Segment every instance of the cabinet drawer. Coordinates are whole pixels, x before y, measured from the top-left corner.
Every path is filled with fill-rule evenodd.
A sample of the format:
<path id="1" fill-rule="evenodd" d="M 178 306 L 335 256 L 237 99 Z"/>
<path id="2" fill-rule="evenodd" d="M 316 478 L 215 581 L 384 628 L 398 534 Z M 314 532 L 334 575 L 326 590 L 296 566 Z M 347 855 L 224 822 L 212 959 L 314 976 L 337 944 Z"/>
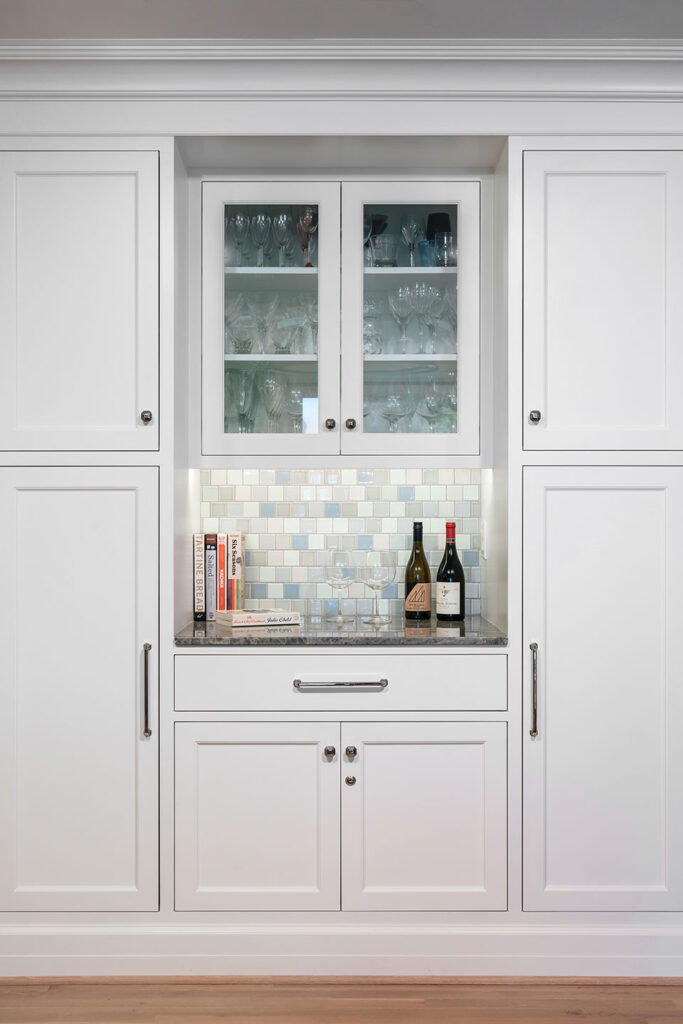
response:
<path id="1" fill-rule="evenodd" d="M 327 710 L 378 711 L 425 710 L 463 711 L 499 711 L 507 708 L 507 660 L 505 655 L 437 654 L 426 656 L 390 654 L 303 655 L 278 653 L 265 655 L 224 654 L 216 655 L 178 655 L 175 659 L 175 708 L 180 711 L 227 711 L 272 710 L 303 712 Z"/>

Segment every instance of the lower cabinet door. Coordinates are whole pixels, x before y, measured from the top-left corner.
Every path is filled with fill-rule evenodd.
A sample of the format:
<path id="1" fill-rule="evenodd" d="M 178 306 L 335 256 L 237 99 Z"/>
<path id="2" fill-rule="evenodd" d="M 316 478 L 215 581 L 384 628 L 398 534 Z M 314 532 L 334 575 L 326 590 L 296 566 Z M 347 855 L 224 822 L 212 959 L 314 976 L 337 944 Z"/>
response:
<path id="1" fill-rule="evenodd" d="M 540 911 L 683 911 L 683 648 L 680 641 L 683 610 L 683 469 L 672 467 L 530 467 L 524 476 L 524 910 Z"/>
<path id="2" fill-rule="evenodd" d="M 340 825 L 339 812 L 339 723 L 176 723 L 175 746 L 176 782 L 175 828 L 176 910 L 339 910 Z"/>
<path id="3" fill-rule="evenodd" d="M 158 741 L 157 718 L 158 616 L 158 472 L 155 468 L 24 467 L 0 469 L 0 850 L 0 909 L 35 911 L 158 910 Z"/>
<path id="4" fill-rule="evenodd" d="M 342 806 L 343 862 L 342 906 L 343 910 L 505 910 L 507 903 L 506 723 L 410 723 L 347 723 L 342 726 Z"/>

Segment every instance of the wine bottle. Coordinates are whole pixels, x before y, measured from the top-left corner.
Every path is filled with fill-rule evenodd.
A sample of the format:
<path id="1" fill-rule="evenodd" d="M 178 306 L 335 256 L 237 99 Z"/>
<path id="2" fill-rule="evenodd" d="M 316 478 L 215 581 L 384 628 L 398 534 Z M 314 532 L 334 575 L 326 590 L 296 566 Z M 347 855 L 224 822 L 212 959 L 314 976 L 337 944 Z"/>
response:
<path id="1" fill-rule="evenodd" d="M 429 568 L 423 547 L 423 527 L 422 522 L 413 522 L 413 544 L 405 574 L 405 617 L 409 620 L 429 620 L 431 613 L 431 578 Z"/>
<path id="2" fill-rule="evenodd" d="M 455 522 L 446 522 L 446 543 L 444 555 L 437 572 L 436 595 L 436 606 L 437 620 L 441 622 L 458 622 L 464 620 L 465 606 L 465 579 L 464 570 L 457 553 L 455 538 Z"/>

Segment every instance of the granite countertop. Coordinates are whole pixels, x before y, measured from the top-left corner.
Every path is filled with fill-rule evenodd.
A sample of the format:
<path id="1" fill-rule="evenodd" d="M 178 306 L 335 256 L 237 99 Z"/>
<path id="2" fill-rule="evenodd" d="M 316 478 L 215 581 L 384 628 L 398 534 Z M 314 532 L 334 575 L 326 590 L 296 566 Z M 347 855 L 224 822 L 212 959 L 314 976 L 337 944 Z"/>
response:
<path id="1" fill-rule="evenodd" d="M 233 629 L 223 624 L 192 622 L 175 636 L 176 647 L 220 646 L 261 647 L 309 646 L 313 647 L 326 646 L 482 646 L 503 647 L 507 645 L 507 637 L 496 627 L 483 618 L 472 617 L 453 625 L 437 624 L 435 619 L 423 624 L 406 622 L 401 618 L 392 619 L 390 623 L 377 628 L 358 620 L 349 623 L 340 628 L 331 623 L 306 621 L 298 626 L 258 627 Z"/>

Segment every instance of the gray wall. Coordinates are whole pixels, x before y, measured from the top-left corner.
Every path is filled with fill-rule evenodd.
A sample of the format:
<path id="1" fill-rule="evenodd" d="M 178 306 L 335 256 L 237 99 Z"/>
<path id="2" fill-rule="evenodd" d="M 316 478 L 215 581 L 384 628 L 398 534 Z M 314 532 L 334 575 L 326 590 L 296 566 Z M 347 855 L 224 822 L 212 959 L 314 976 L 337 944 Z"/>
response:
<path id="1" fill-rule="evenodd" d="M 683 38 L 683 0 L 0 0 L 0 38 L 387 38 L 557 38 L 664 39 Z"/>

